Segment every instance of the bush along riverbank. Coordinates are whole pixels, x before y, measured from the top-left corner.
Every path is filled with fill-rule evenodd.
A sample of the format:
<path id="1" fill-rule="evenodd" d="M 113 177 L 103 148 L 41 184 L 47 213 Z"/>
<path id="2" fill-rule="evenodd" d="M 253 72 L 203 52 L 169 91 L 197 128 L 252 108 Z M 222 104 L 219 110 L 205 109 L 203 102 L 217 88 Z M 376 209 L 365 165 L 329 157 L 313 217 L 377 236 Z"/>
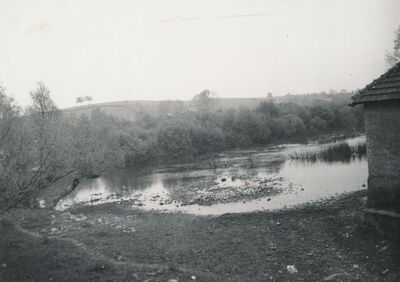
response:
<path id="1" fill-rule="evenodd" d="M 167 214 L 133 209 L 129 203 L 103 205 L 71 208 L 67 213 L 43 209 L 14 209 L 1 218 L 0 277 L 1 281 L 87 281 L 91 279 L 99 281 L 168 281 L 172 279 L 179 281 L 389 281 L 398 281 L 400 277 L 400 243 L 396 240 L 380 237 L 364 223 L 364 210 L 366 203 L 366 191 L 360 191 L 337 199 L 288 210 L 242 214 L 228 214 L 217 217 L 202 217 L 177 213 Z"/>

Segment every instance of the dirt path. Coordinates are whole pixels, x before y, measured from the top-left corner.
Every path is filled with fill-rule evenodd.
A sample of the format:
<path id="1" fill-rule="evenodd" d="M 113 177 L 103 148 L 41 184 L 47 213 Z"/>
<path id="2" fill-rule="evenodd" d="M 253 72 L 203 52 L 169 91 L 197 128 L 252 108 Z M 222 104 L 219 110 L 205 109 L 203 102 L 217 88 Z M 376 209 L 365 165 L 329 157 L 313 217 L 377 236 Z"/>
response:
<path id="1" fill-rule="evenodd" d="M 319 205 L 312 205 L 299 209 L 274 212 L 261 212 L 245 214 L 229 214 L 217 217 L 200 217 L 183 214 L 167 214 L 131 209 L 128 203 L 75 208 L 66 213 L 46 210 L 16 210 L 4 219 L 0 229 L 2 238 L 0 266 L 6 264 L 0 271 L 4 281 L 46 281 L 50 279 L 57 281 L 85 281 L 90 280 L 113 281 L 167 281 L 171 279 L 182 281 L 229 281 L 400 281 L 400 243 L 379 237 L 363 224 L 363 210 L 365 203 L 365 190 L 347 196 L 342 199 Z M 20 229 L 7 222 L 18 222 Z M 26 232 L 34 232 L 35 236 Z"/>

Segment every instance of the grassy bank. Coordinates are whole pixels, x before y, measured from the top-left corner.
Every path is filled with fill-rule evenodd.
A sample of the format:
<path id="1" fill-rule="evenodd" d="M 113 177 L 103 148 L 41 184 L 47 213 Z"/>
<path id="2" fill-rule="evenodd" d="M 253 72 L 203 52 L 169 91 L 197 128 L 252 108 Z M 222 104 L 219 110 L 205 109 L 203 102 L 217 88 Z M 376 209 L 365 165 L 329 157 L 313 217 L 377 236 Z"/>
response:
<path id="1" fill-rule="evenodd" d="M 132 209 L 129 203 L 74 208 L 68 212 L 58 212 L 47 210 L 16 210 L 1 222 L 1 264 L 0 277 L 5 281 L 87 281 L 91 279 L 106 281 L 164 281 L 171 279 L 189 282 L 194 275 L 197 281 L 320 281 L 327 278 L 333 281 L 398 281 L 400 277 L 400 266 L 399 243 L 380 238 L 363 224 L 363 211 L 365 203 L 365 190 L 334 201 L 306 206 L 305 208 L 266 213 L 230 214 L 218 217 L 199 217 L 183 214 L 166 214 Z M 297 273 L 289 274 L 287 265 L 296 265 Z M 18 223 L 22 229 L 16 228 L 8 222 Z"/>

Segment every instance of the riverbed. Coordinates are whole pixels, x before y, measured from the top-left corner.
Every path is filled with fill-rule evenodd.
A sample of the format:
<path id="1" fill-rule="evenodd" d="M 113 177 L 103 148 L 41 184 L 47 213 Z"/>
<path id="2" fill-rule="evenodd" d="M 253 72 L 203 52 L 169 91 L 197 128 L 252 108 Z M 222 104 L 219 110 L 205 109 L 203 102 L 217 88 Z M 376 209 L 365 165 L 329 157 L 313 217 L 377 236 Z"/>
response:
<path id="1" fill-rule="evenodd" d="M 219 215 L 229 213 L 244 213 L 248 212 L 289 208 L 335 197 L 350 192 L 366 189 L 367 175 L 367 163 L 365 157 L 355 157 L 348 161 L 326 162 L 322 160 L 310 161 L 291 160 L 289 157 L 293 152 L 318 151 L 334 143 L 320 144 L 313 142 L 305 144 L 287 144 L 276 146 L 234 150 L 202 157 L 190 162 L 173 162 L 131 169 L 106 171 L 100 178 L 82 180 L 74 192 L 62 200 L 57 204 L 56 209 L 65 210 L 73 206 L 86 205 L 96 205 L 104 203 L 118 203 L 128 201 L 133 209 L 155 210 L 162 212 L 180 212 L 198 215 Z M 365 143 L 365 136 L 345 139 L 350 145 Z"/>

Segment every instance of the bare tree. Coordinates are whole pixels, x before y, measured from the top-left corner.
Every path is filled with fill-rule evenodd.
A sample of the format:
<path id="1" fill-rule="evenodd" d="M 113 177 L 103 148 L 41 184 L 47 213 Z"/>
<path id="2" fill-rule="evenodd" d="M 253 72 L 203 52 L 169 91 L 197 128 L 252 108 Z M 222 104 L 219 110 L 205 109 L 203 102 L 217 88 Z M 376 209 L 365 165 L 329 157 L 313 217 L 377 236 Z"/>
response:
<path id="1" fill-rule="evenodd" d="M 395 33 L 394 45 L 393 50 L 390 54 L 389 51 L 386 55 L 386 60 L 389 66 L 393 66 L 400 61 L 400 25 L 399 27 Z"/>

